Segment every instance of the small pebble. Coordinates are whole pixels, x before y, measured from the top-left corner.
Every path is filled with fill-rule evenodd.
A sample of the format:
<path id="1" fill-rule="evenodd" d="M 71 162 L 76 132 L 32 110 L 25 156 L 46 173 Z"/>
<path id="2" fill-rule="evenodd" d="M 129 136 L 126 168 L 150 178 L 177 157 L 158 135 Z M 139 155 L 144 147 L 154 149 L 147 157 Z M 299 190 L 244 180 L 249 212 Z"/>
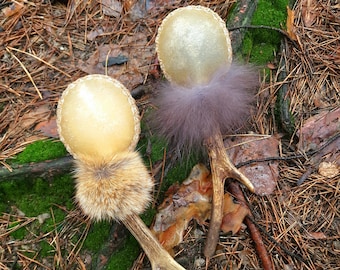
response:
<path id="1" fill-rule="evenodd" d="M 200 258 L 195 259 L 194 264 L 195 269 L 200 269 L 205 266 L 205 264 L 206 262 L 204 258 L 198 257 Z"/>
<path id="2" fill-rule="evenodd" d="M 50 214 L 48 213 L 44 213 L 42 214 L 37 216 L 37 218 L 40 224 L 43 224 L 46 219 L 50 218 Z"/>

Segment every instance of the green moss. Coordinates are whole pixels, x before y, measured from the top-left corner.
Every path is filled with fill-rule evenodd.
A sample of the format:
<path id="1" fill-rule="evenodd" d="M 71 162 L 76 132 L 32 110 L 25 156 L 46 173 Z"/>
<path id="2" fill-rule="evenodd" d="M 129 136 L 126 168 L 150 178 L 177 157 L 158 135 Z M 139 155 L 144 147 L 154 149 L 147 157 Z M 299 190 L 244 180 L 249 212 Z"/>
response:
<path id="1" fill-rule="evenodd" d="M 21 227 L 23 228 L 20 228 L 14 231 L 10 234 L 11 236 L 12 237 L 18 240 L 22 240 L 26 237 L 27 233 L 27 231 L 25 227 Z"/>
<path id="2" fill-rule="evenodd" d="M 261 44 L 255 44 L 252 48 L 252 52 L 250 58 L 250 62 L 254 63 L 263 64 L 267 63 L 275 57 L 275 53 L 277 50 L 277 46 L 273 44 L 269 43 L 263 43 Z"/>
<path id="3" fill-rule="evenodd" d="M 178 164 L 169 170 L 169 171 L 166 177 L 170 182 L 169 184 L 173 184 L 177 182 L 181 182 L 188 177 L 192 168 L 196 163 L 197 165 L 197 160 L 193 159 L 189 159 L 184 162 L 178 162 Z"/>
<path id="4" fill-rule="evenodd" d="M 249 55 L 247 54 L 250 54 L 252 50 L 253 46 L 253 39 L 249 31 L 247 31 L 244 36 L 242 47 L 242 54 L 248 58 L 249 58 Z"/>
<path id="5" fill-rule="evenodd" d="M 40 231 L 44 232 L 45 233 L 49 232 L 55 229 L 55 226 L 59 224 L 64 220 L 65 216 L 65 212 L 59 208 L 55 208 L 55 207 L 51 210 L 53 210 L 53 219 L 51 218 L 46 219 L 42 225 L 40 225 Z"/>
<path id="6" fill-rule="evenodd" d="M 246 34 L 244 40 L 242 50 L 242 55 L 247 58 L 251 62 L 260 65 L 264 65 L 271 61 L 275 57 L 275 53 L 279 50 L 280 43 L 282 38 L 282 34 L 275 30 L 259 28 L 257 29 L 249 29 Z M 286 20 L 287 13 L 286 8 L 289 4 L 289 0 L 259 0 L 256 11 L 254 13 L 251 24 L 254 25 L 262 25 L 277 28 L 285 28 Z"/>
<path id="7" fill-rule="evenodd" d="M 40 257 L 45 258 L 43 257 L 51 256 L 52 253 L 53 255 L 55 250 L 54 247 L 49 244 L 49 243 L 45 241 L 41 241 L 40 244 Z"/>
<path id="8" fill-rule="evenodd" d="M 162 160 L 164 155 L 164 150 L 165 150 L 167 146 L 166 141 L 162 138 L 155 136 L 148 136 L 150 137 L 145 137 L 141 139 L 139 144 L 138 146 L 138 150 L 139 152 L 144 154 L 145 158 L 147 156 L 149 157 L 152 163 Z"/>
<path id="9" fill-rule="evenodd" d="M 156 213 L 157 213 L 156 209 L 155 209 L 150 208 L 146 210 L 141 216 L 142 219 L 147 226 L 150 226 Z"/>
<path id="10" fill-rule="evenodd" d="M 36 216 L 43 213 L 49 213 L 53 204 L 72 205 L 74 189 L 73 180 L 71 176 L 67 175 L 55 177 L 54 181 L 50 182 L 40 178 L 27 180 L 28 179 L 5 181 L 0 183 L 0 211 L 5 212 L 11 212 L 11 206 L 15 206 L 28 216 Z M 56 206 L 56 213 L 59 213 L 59 211 Z"/>
<path id="11" fill-rule="evenodd" d="M 14 160 L 15 163 L 24 164 L 24 163 L 33 162 L 38 162 L 46 160 L 53 159 L 60 157 L 65 156 L 67 152 L 62 142 L 53 140 L 44 140 L 42 141 L 37 141 L 27 146 L 24 151 L 17 155 L 17 156 Z"/>
<path id="12" fill-rule="evenodd" d="M 252 25 L 262 25 L 274 27 L 279 28 L 285 27 L 287 14 L 286 11 L 286 7 L 288 4 L 288 0 L 273 1 L 263 0 L 259 0 L 258 5 L 253 17 L 252 21 Z M 264 43 L 279 44 L 283 35 L 274 30 L 260 29 L 254 29 L 252 33 L 254 40 L 258 43 Z"/>
<path id="13" fill-rule="evenodd" d="M 111 226 L 110 222 L 104 221 L 100 222 L 97 222 L 92 224 L 89 232 L 83 245 L 83 248 L 91 251 L 95 253 L 99 251 L 103 243 L 108 239 L 110 231 Z"/>
<path id="14" fill-rule="evenodd" d="M 130 235 L 127 239 L 123 247 L 112 256 L 111 257 L 106 268 L 108 270 L 126 270 L 131 269 L 131 267 L 133 263 L 139 254 L 140 250 L 139 244 L 138 243 L 132 235 Z"/>

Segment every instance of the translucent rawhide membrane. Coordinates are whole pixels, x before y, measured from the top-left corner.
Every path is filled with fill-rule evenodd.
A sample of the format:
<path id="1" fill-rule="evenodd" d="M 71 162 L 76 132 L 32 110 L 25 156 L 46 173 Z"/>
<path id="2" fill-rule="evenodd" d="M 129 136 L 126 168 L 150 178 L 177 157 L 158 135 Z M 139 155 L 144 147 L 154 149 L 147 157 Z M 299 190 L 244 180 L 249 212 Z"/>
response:
<path id="1" fill-rule="evenodd" d="M 139 114 L 134 100 L 127 89 L 119 82 L 108 76 L 96 74 L 83 77 L 70 84 L 64 92 L 58 104 L 57 121 L 60 138 L 65 145 L 67 149 L 74 157 L 83 161 L 87 161 L 96 160 L 102 162 L 109 161 L 116 153 L 134 150 L 137 143 L 140 131 Z"/>
<path id="2" fill-rule="evenodd" d="M 209 82 L 216 71 L 223 67 L 228 68 L 232 61 L 232 49 L 229 34 L 225 24 L 218 14 L 208 8 L 200 6 L 186 6 L 188 7 L 179 8 L 170 13 L 163 21 L 159 28 L 156 40 L 156 49 L 161 67 L 167 79 L 171 82 L 178 85 L 188 87 L 205 84 Z"/>

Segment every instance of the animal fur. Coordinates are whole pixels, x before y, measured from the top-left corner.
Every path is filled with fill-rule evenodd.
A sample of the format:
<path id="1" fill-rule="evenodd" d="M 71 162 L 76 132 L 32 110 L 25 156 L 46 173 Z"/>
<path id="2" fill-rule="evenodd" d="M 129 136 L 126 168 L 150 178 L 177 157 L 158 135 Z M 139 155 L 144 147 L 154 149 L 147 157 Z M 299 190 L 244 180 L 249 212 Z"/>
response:
<path id="1" fill-rule="evenodd" d="M 165 137 L 174 149 L 183 153 L 201 150 L 205 139 L 220 131 L 223 134 L 229 134 L 235 132 L 244 126 L 250 114 L 250 109 L 254 99 L 254 91 L 259 84 L 257 73 L 251 68 L 246 66 L 233 63 L 229 69 L 223 68 L 217 71 L 215 75 L 207 85 L 198 85 L 191 88 L 187 88 L 170 84 L 166 84 L 162 86 L 154 102 L 158 108 L 152 116 L 153 125 L 161 136 Z"/>
<path id="2" fill-rule="evenodd" d="M 124 152 L 115 156 L 109 164 L 103 163 L 102 164 L 93 162 L 76 161 L 76 169 L 75 173 L 76 179 L 76 200 L 86 215 L 95 220 L 111 219 L 118 220 L 124 220 L 126 216 L 133 214 L 140 214 L 146 209 L 152 198 L 151 194 L 153 187 L 153 182 L 140 156 L 137 152 Z"/>

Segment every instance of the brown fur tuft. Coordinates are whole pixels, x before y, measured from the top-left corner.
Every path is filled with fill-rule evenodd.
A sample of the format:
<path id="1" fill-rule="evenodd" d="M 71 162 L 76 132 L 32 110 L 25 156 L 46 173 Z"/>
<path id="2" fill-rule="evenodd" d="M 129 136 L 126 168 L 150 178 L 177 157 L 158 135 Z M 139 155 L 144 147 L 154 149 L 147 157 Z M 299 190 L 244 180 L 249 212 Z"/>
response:
<path id="1" fill-rule="evenodd" d="M 151 194 L 153 187 L 153 182 L 140 156 L 137 152 L 125 152 L 115 156 L 109 164 L 100 164 L 100 163 L 76 161 L 76 200 L 86 215 L 95 220 L 111 219 L 118 220 L 123 220 L 127 216 L 133 214 L 139 214 L 143 212 L 151 201 Z"/>

